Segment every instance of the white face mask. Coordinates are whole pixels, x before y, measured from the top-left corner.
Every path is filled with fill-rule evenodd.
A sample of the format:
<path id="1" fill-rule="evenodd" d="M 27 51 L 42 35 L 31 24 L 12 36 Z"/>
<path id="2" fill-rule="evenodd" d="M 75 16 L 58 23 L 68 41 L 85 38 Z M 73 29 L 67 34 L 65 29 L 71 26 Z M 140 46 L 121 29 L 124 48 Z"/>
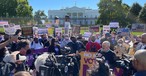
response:
<path id="1" fill-rule="evenodd" d="M 117 45 L 122 46 L 121 42 L 120 44 Z"/>
<path id="2" fill-rule="evenodd" d="M 65 37 L 65 40 L 69 40 L 69 37 Z"/>

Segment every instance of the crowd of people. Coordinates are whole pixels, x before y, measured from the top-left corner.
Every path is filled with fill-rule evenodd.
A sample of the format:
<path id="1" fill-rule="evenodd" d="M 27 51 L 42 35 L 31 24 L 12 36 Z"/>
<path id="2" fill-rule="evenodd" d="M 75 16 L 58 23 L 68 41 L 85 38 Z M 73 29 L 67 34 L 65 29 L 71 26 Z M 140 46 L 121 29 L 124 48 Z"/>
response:
<path id="1" fill-rule="evenodd" d="M 126 65 L 123 66 L 133 67 L 132 70 L 134 70 L 132 75 L 135 76 L 145 76 L 146 74 L 146 60 L 143 58 L 146 58 L 146 33 L 144 33 L 140 36 L 135 36 L 130 33 L 130 34 L 123 35 L 114 31 L 105 33 L 106 34 L 96 35 L 92 34 L 87 41 L 81 34 L 76 36 L 70 36 L 66 34 L 61 37 L 54 37 L 50 36 L 47 34 L 40 35 L 36 34 L 31 37 L 33 38 L 23 38 L 22 32 L 21 30 L 17 30 L 15 34 L 16 35 L 10 36 L 1 33 L 0 36 L 1 41 L 0 44 L 0 76 L 7 76 L 11 75 L 18 76 L 39 76 L 40 68 L 40 66 L 45 64 L 47 59 L 49 55 L 53 53 L 54 56 L 61 55 L 77 56 L 77 62 L 76 66 L 79 66 L 79 68 L 74 68 L 73 71 L 73 75 L 68 75 L 71 76 L 79 76 L 80 64 L 80 52 L 84 51 L 88 52 L 92 52 L 96 53 L 96 57 L 95 59 L 96 61 L 90 69 L 92 71 L 87 71 L 89 75 L 94 76 L 111 76 L 111 74 L 115 76 L 129 76 L 125 70 L 122 65 L 118 65 L 118 61 L 126 59 L 130 60 L 129 65 L 124 64 Z M 47 51 L 42 54 L 35 55 L 35 60 L 32 65 L 33 66 L 27 66 L 25 62 L 27 61 L 27 55 L 31 53 L 35 50 L 41 49 L 43 48 L 47 48 Z M 121 70 L 121 73 L 116 73 L 117 69 Z M 69 51 L 65 50 L 62 49 L 69 49 Z M 5 69 L 7 65 L 8 69 Z M 126 69 L 127 72 L 130 69 Z M 62 75 L 57 75 L 60 76 Z"/>

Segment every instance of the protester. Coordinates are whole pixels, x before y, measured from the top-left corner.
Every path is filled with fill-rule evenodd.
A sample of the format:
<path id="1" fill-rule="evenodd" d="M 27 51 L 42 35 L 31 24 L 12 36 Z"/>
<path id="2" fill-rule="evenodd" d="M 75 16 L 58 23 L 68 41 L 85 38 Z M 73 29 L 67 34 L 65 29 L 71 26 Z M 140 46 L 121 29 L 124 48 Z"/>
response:
<path id="1" fill-rule="evenodd" d="M 39 41 L 38 37 L 35 37 L 33 41 L 30 43 L 31 49 L 35 49 L 34 50 L 38 49 L 42 49 L 43 47 L 43 43 L 40 41 Z"/>
<path id="2" fill-rule="evenodd" d="M 76 37 L 71 37 L 71 42 L 70 42 L 66 45 L 71 48 L 71 52 L 69 53 L 77 53 L 82 50 L 82 51 L 86 49 L 85 48 L 82 42 L 78 41 L 77 41 Z"/>
<path id="3" fill-rule="evenodd" d="M 111 45 L 110 48 L 112 50 L 114 50 L 114 46 L 118 43 L 117 42 L 113 42 L 111 37 L 110 33 L 107 32 L 103 38 L 101 38 L 101 44 L 105 41 L 109 41 Z"/>
<path id="4" fill-rule="evenodd" d="M 97 52 L 101 47 L 99 43 L 95 42 L 95 38 L 96 40 L 95 36 L 92 36 L 91 38 L 91 42 L 90 40 L 86 45 L 86 51 L 91 52 Z"/>
<path id="5" fill-rule="evenodd" d="M 1 48 L 5 47 L 11 43 L 11 42 L 16 41 L 18 40 L 18 36 L 12 36 L 9 38 L 7 39 L 9 40 L 5 39 L 6 40 L 2 43 L 0 43 L 0 48 Z"/>
<path id="6" fill-rule="evenodd" d="M 21 71 L 26 71 L 25 65 L 24 61 L 26 60 L 26 54 L 28 49 L 30 49 L 29 45 L 29 41 L 25 40 L 21 40 L 18 44 L 19 46 L 18 47 L 18 51 L 12 52 L 12 53 L 5 56 L 3 60 L 5 60 L 3 61 L 7 63 L 8 62 L 14 63 L 18 66 L 15 68 L 16 72 Z"/>
<path id="7" fill-rule="evenodd" d="M 141 36 L 141 42 L 139 42 L 138 47 L 137 45 L 136 50 L 142 49 L 146 49 L 146 33 L 143 33 Z"/>
<path id="8" fill-rule="evenodd" d="M 115 53 L 110 49 L 110 42 L 108 41 L 104 41 L 102 44 L 102 48 L 98 51 L 97 56 L 98 57 L 104 57 L 107 64 L 108 63 L 110 67 L 110 68 L 114 68 L 116 60 L 116 58 L 117 58 Z"/>
<path id="9" fill-rule="evenodd" d="M 46 34 L 44 34 L 40 37 L 42 38 L 38 40 L 42 43 L 43 43 L 44 46 L 47 42 L 48 44 L 48 35 Z M 49 47 L 49 44 L 48 45 Z"/>
<path id="10" fill-rule="evenodd" d="M 144 49 L 140 49 L 142 50 L 137 50 L 134 55 L 133 62 L 132 60 L 134 68 L 138 71 L 133 75 L 136 76 L 145 76 L 146 74 L 146 59 L 143 58 L 146 58 L 146 50 Z"/>
<path id="11" fill-rule="evenodd" d="M 48 51 L 50 53 L 54 53 L 56 55 L 61 55 L 61 50 L 59 45 L 58 44 L 58 40 L 57 42 L 55 38 L 54 37 L 51 41 L 51 45 L 49 46 Z"/>
<path id="12" fill-rule="evenodd" d="M 116 42 L 119 43 L 115 46 L 115 50 L 114 51 L 118 57 L 122 58 L 123 53 L 124 54 L 128 54 L 129 50 L 128 48 L 125 48 L 130 46 L 126 44 L 125 43 L 123 40 L 124 39 L 120 39 Z"/>
<path id="13" fill-rule="evenodd" d="M 65 35 L 63 40 L 60 45 L 61 49 L 62 48 L 64 47 L 70 42 L 72 41 L 70 40 L 68 35 Z"/>

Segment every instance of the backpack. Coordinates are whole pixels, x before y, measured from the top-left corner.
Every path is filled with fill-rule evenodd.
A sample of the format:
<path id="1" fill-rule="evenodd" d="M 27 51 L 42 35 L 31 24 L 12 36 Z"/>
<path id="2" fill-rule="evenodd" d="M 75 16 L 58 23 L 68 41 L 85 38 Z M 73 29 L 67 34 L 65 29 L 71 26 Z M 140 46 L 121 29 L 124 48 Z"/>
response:
<path id="1" fill-rule="evenodd" d="M 41 45 L 43 46 L 41 42 L 42 41 L 38 41 L 40 44 Z M 34 42 L 32 40 L 31 45 L 32 46 Z"/>
<path id="2" fill-rule="evenodd" d="M 0 76 L 10 76 L 12 74 L 12 70 L 15 68 L 15 64 L 14 63 L 10 63 L 0 62 Z"/>
<path id="3" fill-rule="evenodd" d="M 22 64 L 15 64 L 18 66 L 14 69 L 16 69 L 16 72 L 23 71 L 28 71 L 25 69 L 27 69 L 25 65 L 26 64 L 24 60 Z M 19 52 L 16 56 L 16 60 L 19 60 L 19 54 L 20 56 Z"/>
<path id="4" fill-rule="evenodd" d="M 97 50 L 96 49 L 96 45 L 91 43 L 90 46 L 90 50 L 88 51 L 92 52 L 96 52 Z"/>

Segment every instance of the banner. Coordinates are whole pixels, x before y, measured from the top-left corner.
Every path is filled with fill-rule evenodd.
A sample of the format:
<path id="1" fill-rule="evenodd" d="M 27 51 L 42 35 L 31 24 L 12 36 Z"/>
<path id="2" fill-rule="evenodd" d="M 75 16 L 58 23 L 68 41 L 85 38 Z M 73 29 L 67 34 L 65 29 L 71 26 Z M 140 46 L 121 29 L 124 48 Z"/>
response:
<path id="1" fill-rule="evenodd" d="M 43 48 L 41 49 L 33 50 L 32 53 L 26 56 L 27 58 L 26 64 L 28 64 L 28 66 L 32 66 L 34 62 L 36 57 L 37 57 L 37 55 L 43 54 L 43 53 L 48 51 L 48 48 Z"/>
<path id="2" fill-rule="evenodd" d="M 96 53 L 94 52 L 82 52 L 80 53 L 81 57 L 81 63 L 80 72 L 80 76 L 89 76 L 87 72 L 87 71 L 95 62 Z"/>
<path id="3" fill-rule="evenodd" d="M 10 35 L 14 35 L 16 31 L 15 27 L 16 26 L 12 24 L 10 25 L 5 25 L 3 26 L 5 33 L 6 34 Z"/>
<path id="4" fill-rule="evenodd" d="M 29 26 L 24 26 L 26 27 L 22 27 L 22 35 L 27 36 L 33 36 L 33 28 Z"/>
<path id="5" fill-rule="evenodd" d="M 43 34 L 48 34 L 48 29 L 46 28 L 38 28 L 38 34 L 42 35 Z"/>
<path id="6" fill-rule="evenodd" d="M 110 32 L 110 26 L 103 26 L 103 31 L 104 35 L 105 33 Z"/>
<path id="7" fill-rule="evenodd" d="M 99 32 L 99 26 L 92 26 L 91 25 L 90 30 L 93 30 L 95 32 Z"/>

